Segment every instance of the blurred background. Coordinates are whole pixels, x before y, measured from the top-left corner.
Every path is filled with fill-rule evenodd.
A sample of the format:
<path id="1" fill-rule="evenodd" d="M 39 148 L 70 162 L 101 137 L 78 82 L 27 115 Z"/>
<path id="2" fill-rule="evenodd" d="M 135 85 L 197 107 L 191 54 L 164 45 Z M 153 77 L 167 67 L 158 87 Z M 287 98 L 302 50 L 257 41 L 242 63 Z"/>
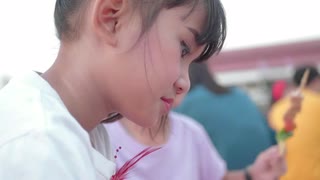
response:
<path id="1" fill-rule="evenodd" d="M 317 23 L 320 16 L 319 8 L 320 4 L 320 0 L 280 0 L 243 0 L 239 1 L 231 0 L 222 0 L 227 15 L 228 29 L 228 33 L 226 43 L 222 52 L 210 62 L 210 68 L 215 74 L 218 81 L 222 84 L 228 86 L 232 86 L 236 85 L 246 90 L 255 103 L 264 111 L 268 108 L 270 101 L 272 83 L 277 80 L 284 80 L 289 82 L 295 67 L 301 64 L 315 64 L 320 65 L 320 23 Z M 55 36 L 55 31 L 53 21 L 53 11 L 55 0 L 35 0 L 27 1 L 23 0 L 9 1 L 0 0 L 0 20 L 1 24 L 0 33 L 0 87 L 6 83 L 9 78 L 26 70 L 31 69 L 38 71 L 44 71 L 54 62 L 59 45 L 59 43 Z"/>

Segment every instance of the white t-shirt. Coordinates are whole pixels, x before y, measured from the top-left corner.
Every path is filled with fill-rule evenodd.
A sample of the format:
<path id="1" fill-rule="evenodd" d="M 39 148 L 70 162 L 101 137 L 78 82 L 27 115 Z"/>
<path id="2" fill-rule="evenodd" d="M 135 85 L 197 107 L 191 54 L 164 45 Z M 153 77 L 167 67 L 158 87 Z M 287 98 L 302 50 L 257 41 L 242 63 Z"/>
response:
<path id="1" fill-rule="evenodd" d="M 170 129 L 170 134 L 167 143 L 159 150 L 150 154 L 139 161 L 134 168 L 129 171 L 127 176 L 128 180 L 180 180 L 222 180 L 226 173 L 226 167 L 225 163 L 212 144 L 207 134 L 201 125 L 189 117 L 173 112 L 169 114 Z M 121 150 L 117 154 L 116 163 L 118 169 L 126 162 L 146 148 L 147 147 L 139 143 L 128 134 L 119 121 L 105 125 L 110 136 L 112 137 L 111 142 L 114 150 L 121 146 Z"/>
<path id="2" fill-rule="evenodd" d="M 110 157 L 108 136 L 104 128 L 98 127 L 91 132 L 92 143 L 88 134 L 68 111 L 56 92 L 47 82 L 34 72 L 30 72 L 19 78 L 12 79 L 7 86 L 0 90 L 0 179 L 8 180 L 96 180 L 109 179 L 114 173 L 115 167 L 115 163 L 105 157 Z M 91 144 L 97 147 L 98 152 L 93 148 Z"/>

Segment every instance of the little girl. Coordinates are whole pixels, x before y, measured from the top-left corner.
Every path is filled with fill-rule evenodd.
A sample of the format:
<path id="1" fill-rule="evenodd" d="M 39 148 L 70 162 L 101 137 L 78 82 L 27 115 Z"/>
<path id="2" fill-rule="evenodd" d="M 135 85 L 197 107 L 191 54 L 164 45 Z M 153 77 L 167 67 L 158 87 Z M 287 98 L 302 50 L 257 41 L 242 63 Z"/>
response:
<path id="1" fill-rule="evenodd" d="M 58 37 L 61 43 L 57 58 L 54 63 L 44 74 L 40 75 L 32 71 L 13 79 L 0 93 L 0 179 L 51 180 L 63 179 L 68 180 L 82 180 L 109 179 L 114 174 L 115 166 L 110 157 L 110 147 L 107 133 L 99 124 L 108 117 L 116 117 L 120 114 L 144 127 L 150 127 L 157 123 L 158 117 L 168 113 L 175 91 L 189 81 L 187 74 L 189 65 L 192 61 L 204 61 L 221 49 L 225 38 L 226 26 L 225 17 L 221 3 L 217 0 L 56 0 L 54 18 Z M 90 140 L 88 133 L 92 131 Z"/>

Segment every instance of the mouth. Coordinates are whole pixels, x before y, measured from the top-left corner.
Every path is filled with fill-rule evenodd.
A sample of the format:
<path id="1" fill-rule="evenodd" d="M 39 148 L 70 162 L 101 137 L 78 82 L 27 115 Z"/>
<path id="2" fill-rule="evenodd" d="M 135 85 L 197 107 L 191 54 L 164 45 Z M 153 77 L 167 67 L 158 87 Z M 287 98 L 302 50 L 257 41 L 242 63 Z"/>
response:
<path id="1" fill-rule="evenodd" d="M 161 99 L 163 102 L 166 110 L 168 113 L 171 109 L 173 105 L 174 99 L 170 98 L 166 98 L 162 97 Z"/>

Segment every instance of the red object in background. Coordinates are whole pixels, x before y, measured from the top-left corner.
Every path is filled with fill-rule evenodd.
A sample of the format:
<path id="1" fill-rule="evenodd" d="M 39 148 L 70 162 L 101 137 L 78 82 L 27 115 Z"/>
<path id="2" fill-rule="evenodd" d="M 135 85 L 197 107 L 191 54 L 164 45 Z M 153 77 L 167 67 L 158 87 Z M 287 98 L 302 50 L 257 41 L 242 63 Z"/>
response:
<path id="1" fill-rule="evenodd" d="M 287 85 L 286 81 L 282 80 L 277 80 L 279 81 L 275 81 L 272 86 L 272 96 L 273 102 L 277 101 L 282 98 L 285 93 L 287 86 Z"/>

